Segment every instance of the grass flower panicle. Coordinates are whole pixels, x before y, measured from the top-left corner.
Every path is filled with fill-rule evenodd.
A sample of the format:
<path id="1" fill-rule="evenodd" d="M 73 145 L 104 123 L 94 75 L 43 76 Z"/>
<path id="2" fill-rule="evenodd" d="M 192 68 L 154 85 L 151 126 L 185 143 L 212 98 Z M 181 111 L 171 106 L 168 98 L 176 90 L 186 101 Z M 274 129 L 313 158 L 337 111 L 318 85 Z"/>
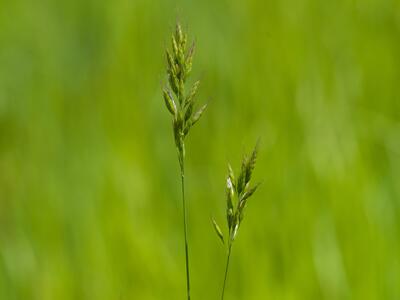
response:
<path id="1" fill-rule="evenodd" d="M 183 32 L 179 23 L 178 23 L 172 36 L 171 43 L 171 49 L 166 49 L 167 68 L 168 84 L 163 89 L 163 96 L 165 104 L 172 117 L 172 124 L 175 143 L 177 149 L 181 175 L 182 202 L 183 208 L 183 223 L 185 246 L 186 281 L 187 291 L 187 299 L 190 300 L 190 280 L 189 257 L 189 251 L 187 233 L 187 213 L 185 195 L 185 170 L 184 166 L 185 152 L 185 139 L 193 125 L 195 125 L 202 115 L 208 105 L 206 104 L 195 110 L 195 101 L 200 82 L 196 81 L 190 88 L 188 93 L 185 91 L 187 79 L 192 69 L 192 63 L 195 47 L 194 41 L 189 48 L 187 42 L 187 35 Z"/>
<path id="2" fill-rule="evenodd" d="M 226 213 L 228 232 L 228 236 L 225 240 L 222 230 L 214 219 L 212 219 L 213 226 L 217 235 L 224 245 L 227 243 L 228 252 L 223 285 L 221 299 L 224 299 L 225 288 L 229 265 L 232 246 L 244 217 L 244 213 L 247 205 L 248 199 L 252 196 L 259 186 L 259 182 L 251 187 L 250 183 L 253 171 L 256 163 L 258 150 L 258 142 L 250 155 L 250 156 L 245 155 L 242 160 L 241 169 L 238 177 L 236 180 L 233 170 L 229 164 L 228 167 L 228 173 L 226 181 Z"/>

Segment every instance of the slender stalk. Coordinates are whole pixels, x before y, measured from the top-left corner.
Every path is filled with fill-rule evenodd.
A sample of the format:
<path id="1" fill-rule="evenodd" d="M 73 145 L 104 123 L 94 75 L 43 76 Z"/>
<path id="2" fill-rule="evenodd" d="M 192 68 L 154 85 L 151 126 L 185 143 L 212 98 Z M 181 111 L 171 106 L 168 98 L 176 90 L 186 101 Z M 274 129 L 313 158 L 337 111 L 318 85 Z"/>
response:
<path id="1" fill-rule="evenodd" d="M 234 173 L 230 165 L 228 165 L 228 175 L 226 181 L 226 194 L 228 233 L 229 234 L 227 239 L 228 247 L 227 259 L 223 284 L 222 291 L 221 300 L 224 299 L 225 288 L 227 279 L 232 245 L 236 237 L 238 230 L 243 219 L 244 210 L 247 204 L 247 200 L 251 197 L 258 188 L 259 184 L 251 187 L 249 185 L 252 173 L 255 166 L 258 149 L 258 141 L 250 156 L 245 155 L 242 161 L 241 171 L 239 176 L 236 181 L 235 178 Z M 216 233 L 225 246 L 225 241 L 223 233 L 216 221 L 212 218 L 212 223 Z M 232 201 L 235 196 L 237 201 Z M 237 204 L 234 206 L 234 202 Z"/>
<path id="2" fill-rule="evenodd" d="M 180 166 L 183 210 L 183 219 L 185 250 L 186 275 L 187 293 L 187 300 L 190 300 L 190 289 L 189 254 L 187 232 L 187 213 L 185 197 L 185 177 L 184 168 L 185 148 L 184 141 L 192 126 L 197 123 L 207 106 L 207 104 L 195 110 L 195 98 L 199 85 L 199 81 L 195 82 L 187 93 L 185 93 L 185 87 L 186 81 L 192 68 L 192 61 L 195 47 L 194 42 L 188 49 L 187 34 L 183 32 L 179 23 L 177 23 L 175 31 L 172 36 L 171 43 L 171 49 L 166 49 L 168 83 L 163 89 L 163 96 L 165 104 L 172 117 L 173 132 Z"/>
<path id="3" fill-rule="evenodd" d="M 228 271 L 230 259 L 231 251 L 232 244 L 230 243 L 229 242 L 229 246 L 228 250 L 226 266 L 225 271 L 223 286 L 221 300 L 225 299 L 224 298 L 225 287 L 227 278 Z"/>
<path id="4" fill-rule="evenodd" d="M 182 193 L 183 215 L 183 221 L 184 233 L 185 251 L 186 273 L 187 296 L 187 299 L 190 300 L 190 282 L 189 261 L 189 254 L 187 236 L 187 226 L 186 217 L 187 213 L 186 208 L 185 194 L 184 167 L 184 155 L 181 153 L 179 153 L 180 158 L 179 156 L 181 171 L 181 183 Z"/>

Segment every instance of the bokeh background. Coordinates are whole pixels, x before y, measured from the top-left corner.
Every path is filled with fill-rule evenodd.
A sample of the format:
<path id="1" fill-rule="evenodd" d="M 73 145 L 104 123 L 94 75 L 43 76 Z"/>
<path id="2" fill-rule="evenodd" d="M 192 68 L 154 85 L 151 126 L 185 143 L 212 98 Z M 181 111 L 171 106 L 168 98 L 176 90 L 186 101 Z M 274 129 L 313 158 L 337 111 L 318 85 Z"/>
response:
<path id="1" fill-rule="evenodd" d="M 210 101 L 209 109 L 191 132 L 187 142 L 187 187 L 193 299 L 219 299 L 226 252 L 216 237 L 210 222 L 211 215 L 225 225 L 225 176 L 228 161 L 238 170 L 242 155 L 261 139 L 260 155 L 253 178 L 264 182 L 249 204 L 246 216 L 233 250 L 226 299 L 400 299 L 400 2 L 393 0 L 355 0 L 351 1 L 283 0 L 216 1 L 88 0 L 34 1 L 0 1 L 0 300 L 105 299 L 185 299 L 185 282 L 179 170 L 169 115 L 162 100 L 160 88 L 166 82 L 164 51 L 177 18 L 197 42 L 192 80 L 202 79 L 199 102 Z"/>

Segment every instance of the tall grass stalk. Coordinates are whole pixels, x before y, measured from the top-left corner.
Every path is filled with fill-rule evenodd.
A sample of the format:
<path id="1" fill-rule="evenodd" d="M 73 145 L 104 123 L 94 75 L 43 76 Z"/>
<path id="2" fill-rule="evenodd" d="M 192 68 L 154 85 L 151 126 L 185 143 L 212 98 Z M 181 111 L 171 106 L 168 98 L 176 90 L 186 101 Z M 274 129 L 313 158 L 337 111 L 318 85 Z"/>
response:
<path id="1" fill-rule="evenodd" d="M 251 187 L 250 184 L 251 177 L 255 166 L 258 150 L 258 142 L 250 155 L 250 156 L 245 155 L 242 161 L 241 169 L 239 177 L 235 179 L 234 173 L 230 165 L 228 165 L 228 175 L 226 181 L 226 212 L 228 232 L 227 251 L 227 257 L 223 283 L 221 296 L 221 300 L 224 299 L 226 283 L 229 269 L 229 266 L 233 243 L 237 235 L 238 230 L 243 220 L 245 210 L 248 200 L 258 188 L 259 184 L 257 184 Z M 216 221 L 212 218 L 212 223 L 216 233 L 225 246 L 225 239 L 222 231 Z"/>
<path id="2" fill-rule="evenodd" d="M 188 221 L 187 214 L 187 208 L 185 196 L 185 139 L 193 125 L 198 121 L 208 105 L 204 105 L 197 110 L 194 109 L 195 105 L 195 100 L 200 81 L 196 81 L 191 87 L 188 92 L 185 92 L 185 86 L 192 67 L 192 61 L 195 48 L 194 42 L 187 48 L 187 35 L 183 32 L 179 23 L 178 23 L 172 36 L 171 41 L 171 49 L 166 50 L 168 84 L 163 89 L 163 96 L 165 104 L 172 117 L 172 121 L 175 144 L 178 154 L 178 158 L 180 166 L 183 215 L 183 226 L 185 250 L 186 279 L 187 295 L 187 299 L 190 300 L 190 279 L 189 256 L 189 248 L 187 226 Z"/>

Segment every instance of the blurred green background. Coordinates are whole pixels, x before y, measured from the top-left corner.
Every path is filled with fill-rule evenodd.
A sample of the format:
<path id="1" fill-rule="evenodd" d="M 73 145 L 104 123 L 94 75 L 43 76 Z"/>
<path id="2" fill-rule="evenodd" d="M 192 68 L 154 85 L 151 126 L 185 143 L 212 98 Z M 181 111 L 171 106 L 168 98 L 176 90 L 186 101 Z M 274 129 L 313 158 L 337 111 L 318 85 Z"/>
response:
<path id="1" fill-rule="evenodd" d="M 242 154 L 251 149 L 259 136 L 262 141 L 254 178 L 264 182 L 249 204 L 244 222 L 233 250 L 226 299 L 400 299 L 400 2 L 393 0 L 318 1 L 314 0 L 238 0 L 210 1 L 93 0 L 33 1 L 0 1 L 0 300 L 124 299 L 185 299 L 185 287 L 179 170 L 169 115 L 161 98 L 161 86 L 166 81 L 164 55 L 176 18 L 198 43 L 191 80 L 202 79 L 199 102 L 211 101 L 208 110 L 191 132 L 187 141 L 187 187 L 193 299 L 219 299 L 226 255 L 209 222 L 212 215 L 225 225 L 225 176 L 228 161 L 238 170 Z"/>

